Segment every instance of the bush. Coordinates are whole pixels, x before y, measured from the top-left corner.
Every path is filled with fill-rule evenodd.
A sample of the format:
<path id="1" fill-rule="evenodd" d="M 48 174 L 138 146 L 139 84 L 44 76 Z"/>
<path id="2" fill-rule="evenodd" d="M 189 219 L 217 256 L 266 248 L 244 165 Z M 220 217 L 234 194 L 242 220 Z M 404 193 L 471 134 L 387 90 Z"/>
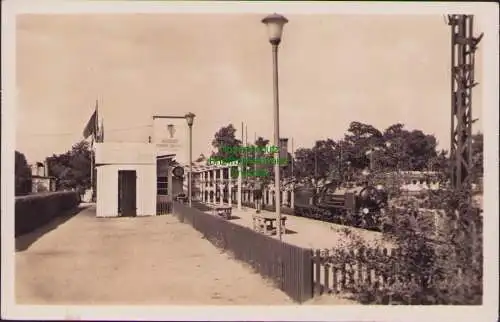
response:
<path id="1" fill-rule="evenodd" d="M 399 248 L 398 275 L 404 278 L 403 283 L 395 283 L 385 290 L 366 288 L 361 289 L 356 292 L 357 299 L 361 301 L 367 301 L 373 304 L 385 304 L 387 298 L 397 299 L 400 304 L 477 305 L 482 304 L 482 277 L 483 265 L 482 218 L 479 211 L 471 206 L 469 197 L 471 191 L 440 191 L 440 205 L 444 212 L 443 221 L 438 228 L 432 227 L 432 223 L 424 217 L 418 207 L 401 209 L 394 208 L 389 211 L 388 218 L 392 218 L 390 238 L 394 240 Z M 392 270 L 385 258 L 377 258 L 383 269 Z"/>
<path id="2" fill-rule="evenodd" d="M 16 197 L 15 202 L 15 237 L 30 232 L 39 227 L 47 223 L 56 217 L 71 209 L 77 207 L 80 202 L 80 197 L 77 192 L 71 191 L 66 191 L 62 192 L 56 192 L 44 193 L 32 195 Z"/>

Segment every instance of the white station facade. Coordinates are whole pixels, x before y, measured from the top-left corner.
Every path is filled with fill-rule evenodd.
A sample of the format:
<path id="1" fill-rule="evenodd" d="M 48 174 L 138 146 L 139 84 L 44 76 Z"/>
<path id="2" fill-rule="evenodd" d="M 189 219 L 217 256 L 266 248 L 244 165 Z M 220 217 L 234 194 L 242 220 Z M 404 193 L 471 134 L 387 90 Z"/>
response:
<path id="1" fill-rule="evenodd" d="M 153 119 L 153 130 L 154 136 L 150 143 L 107 142 L 95 143 L 96 193 L 97 217 L 137 216 L 151 216 L 166 213 L 162 205 L 171 201 L 173 197 L 181 193 L 187 194 L 187 187 L 189 168 L 189 129 L 185 117 L 162 117 Z M 217 165 L 192 164 L 193 178 L 192 195 L 194 200 L 206 203 L 229 204 L 242 208 L 242 203 L 253 202 L 253 197 L 245 179 L 241 175 L 240 166 L 237 161 L 231 164 Z M 169 171 L 173 166 L 173 159 L 184 168 L 184 180 L 174 178 Z M 283 206 L 293 207 L 293 195 L 290 189 L 283 188 L 281 199 Z M 274 188 L 270 186 L 264 189 L 263 201 L 266 206 L 274 204 Z"/>
<path id="2" fill-rule="evenodd" d="M 107 142 L 107 143 L 95 143 L 95 161 L 96 171 L 97 193 L 96 207 L 98 217 L 115 217 L 120 215 L 139 216 L 156 215 L 156 155 L 154 145 L 147 143 L 135 143 Z"/>

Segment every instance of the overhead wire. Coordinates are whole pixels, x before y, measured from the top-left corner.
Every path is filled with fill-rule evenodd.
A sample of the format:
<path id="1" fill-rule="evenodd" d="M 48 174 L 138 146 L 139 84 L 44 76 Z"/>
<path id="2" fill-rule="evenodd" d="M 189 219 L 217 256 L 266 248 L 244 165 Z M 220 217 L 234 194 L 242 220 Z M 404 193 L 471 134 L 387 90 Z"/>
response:
<path id="1" fill-rule="evenodd" d="M 81 134 L 80 130 L 79 132 L 75 132 L 57 133 L 42 133 L 38 134 L 34 133 L 25 134 L 21 134 L 22 137 L 41 137 L 39 136 L 48 137 L 46 136 L 57 137 L 64 136 L 77 135 Z M 110 129 L 106 129 L 106 133 L 111 132 L 117 132 L 124 131 L 141 128 L 152 127 L 152 125 L 143 125 L 139 126 L 123 128 Z"/>

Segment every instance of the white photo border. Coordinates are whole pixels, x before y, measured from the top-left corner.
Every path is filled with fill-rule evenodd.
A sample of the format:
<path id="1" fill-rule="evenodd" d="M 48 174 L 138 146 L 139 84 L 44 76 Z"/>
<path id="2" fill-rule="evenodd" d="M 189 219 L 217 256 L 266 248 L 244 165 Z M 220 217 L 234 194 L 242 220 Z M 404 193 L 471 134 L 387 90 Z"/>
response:
<path id="1" fill-rule="evenodd" d="M 492 321 L 498 319 L 498 143 L 499 34 L 498 3 L 463 3 L 373 2 L 187 2 L 161 1 L 34 1 L 11 0 L 2 2 L 2 160 L 1 174 L 2 246 L 1 269 L 2 292 L 1 311 L 3 319 L 22 319 L 43 320 L 48 319 L 123 320 L 161 320 L 194 321 L 203 320 L 236 321 L 406 321 Z M 485 34 L 480 44 L 480 53 L 483 57 L 483 80 L 480 87 L 483 97 L 483 121 L 485 142 L 484 189 L 484 289 L 483 306 L 373 306 L 367 305 L 351 306 L 228 306 L 43 306 L 16 305 L 14 295 L 14 185 L 14 165 L 16 105 L 15 35 L 16 15 L 23 13 L 41 14 L 54 13 L 104 13 L 112 13 L 242 13 L 266 13 L 279 12 L 285 14 L 315 13 L 376 15 L 381 14 L 473 14 L 481 17 L 479 29 Z"/>

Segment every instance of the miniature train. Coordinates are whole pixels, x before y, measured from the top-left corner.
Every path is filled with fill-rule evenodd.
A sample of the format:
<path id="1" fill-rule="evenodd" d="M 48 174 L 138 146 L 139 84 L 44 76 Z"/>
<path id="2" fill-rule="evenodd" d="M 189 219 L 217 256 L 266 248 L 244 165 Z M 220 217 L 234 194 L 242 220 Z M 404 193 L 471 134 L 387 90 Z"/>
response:
<path id="1" fill-rule="evenodd" d="M 300 216 L 313 219 L 358 227 L 373 230 L 381 230 L 381 220 L 388 202 L 388 195 L 382 186 L 374 186 L 370 185 L 366 182 L 359 184 L 347 183 L 342 185 L 337 182 L 331 182 L 316 190 L 312 188 L 296 188 L 295 193 L 294 212 L 296 216 Z"/>

